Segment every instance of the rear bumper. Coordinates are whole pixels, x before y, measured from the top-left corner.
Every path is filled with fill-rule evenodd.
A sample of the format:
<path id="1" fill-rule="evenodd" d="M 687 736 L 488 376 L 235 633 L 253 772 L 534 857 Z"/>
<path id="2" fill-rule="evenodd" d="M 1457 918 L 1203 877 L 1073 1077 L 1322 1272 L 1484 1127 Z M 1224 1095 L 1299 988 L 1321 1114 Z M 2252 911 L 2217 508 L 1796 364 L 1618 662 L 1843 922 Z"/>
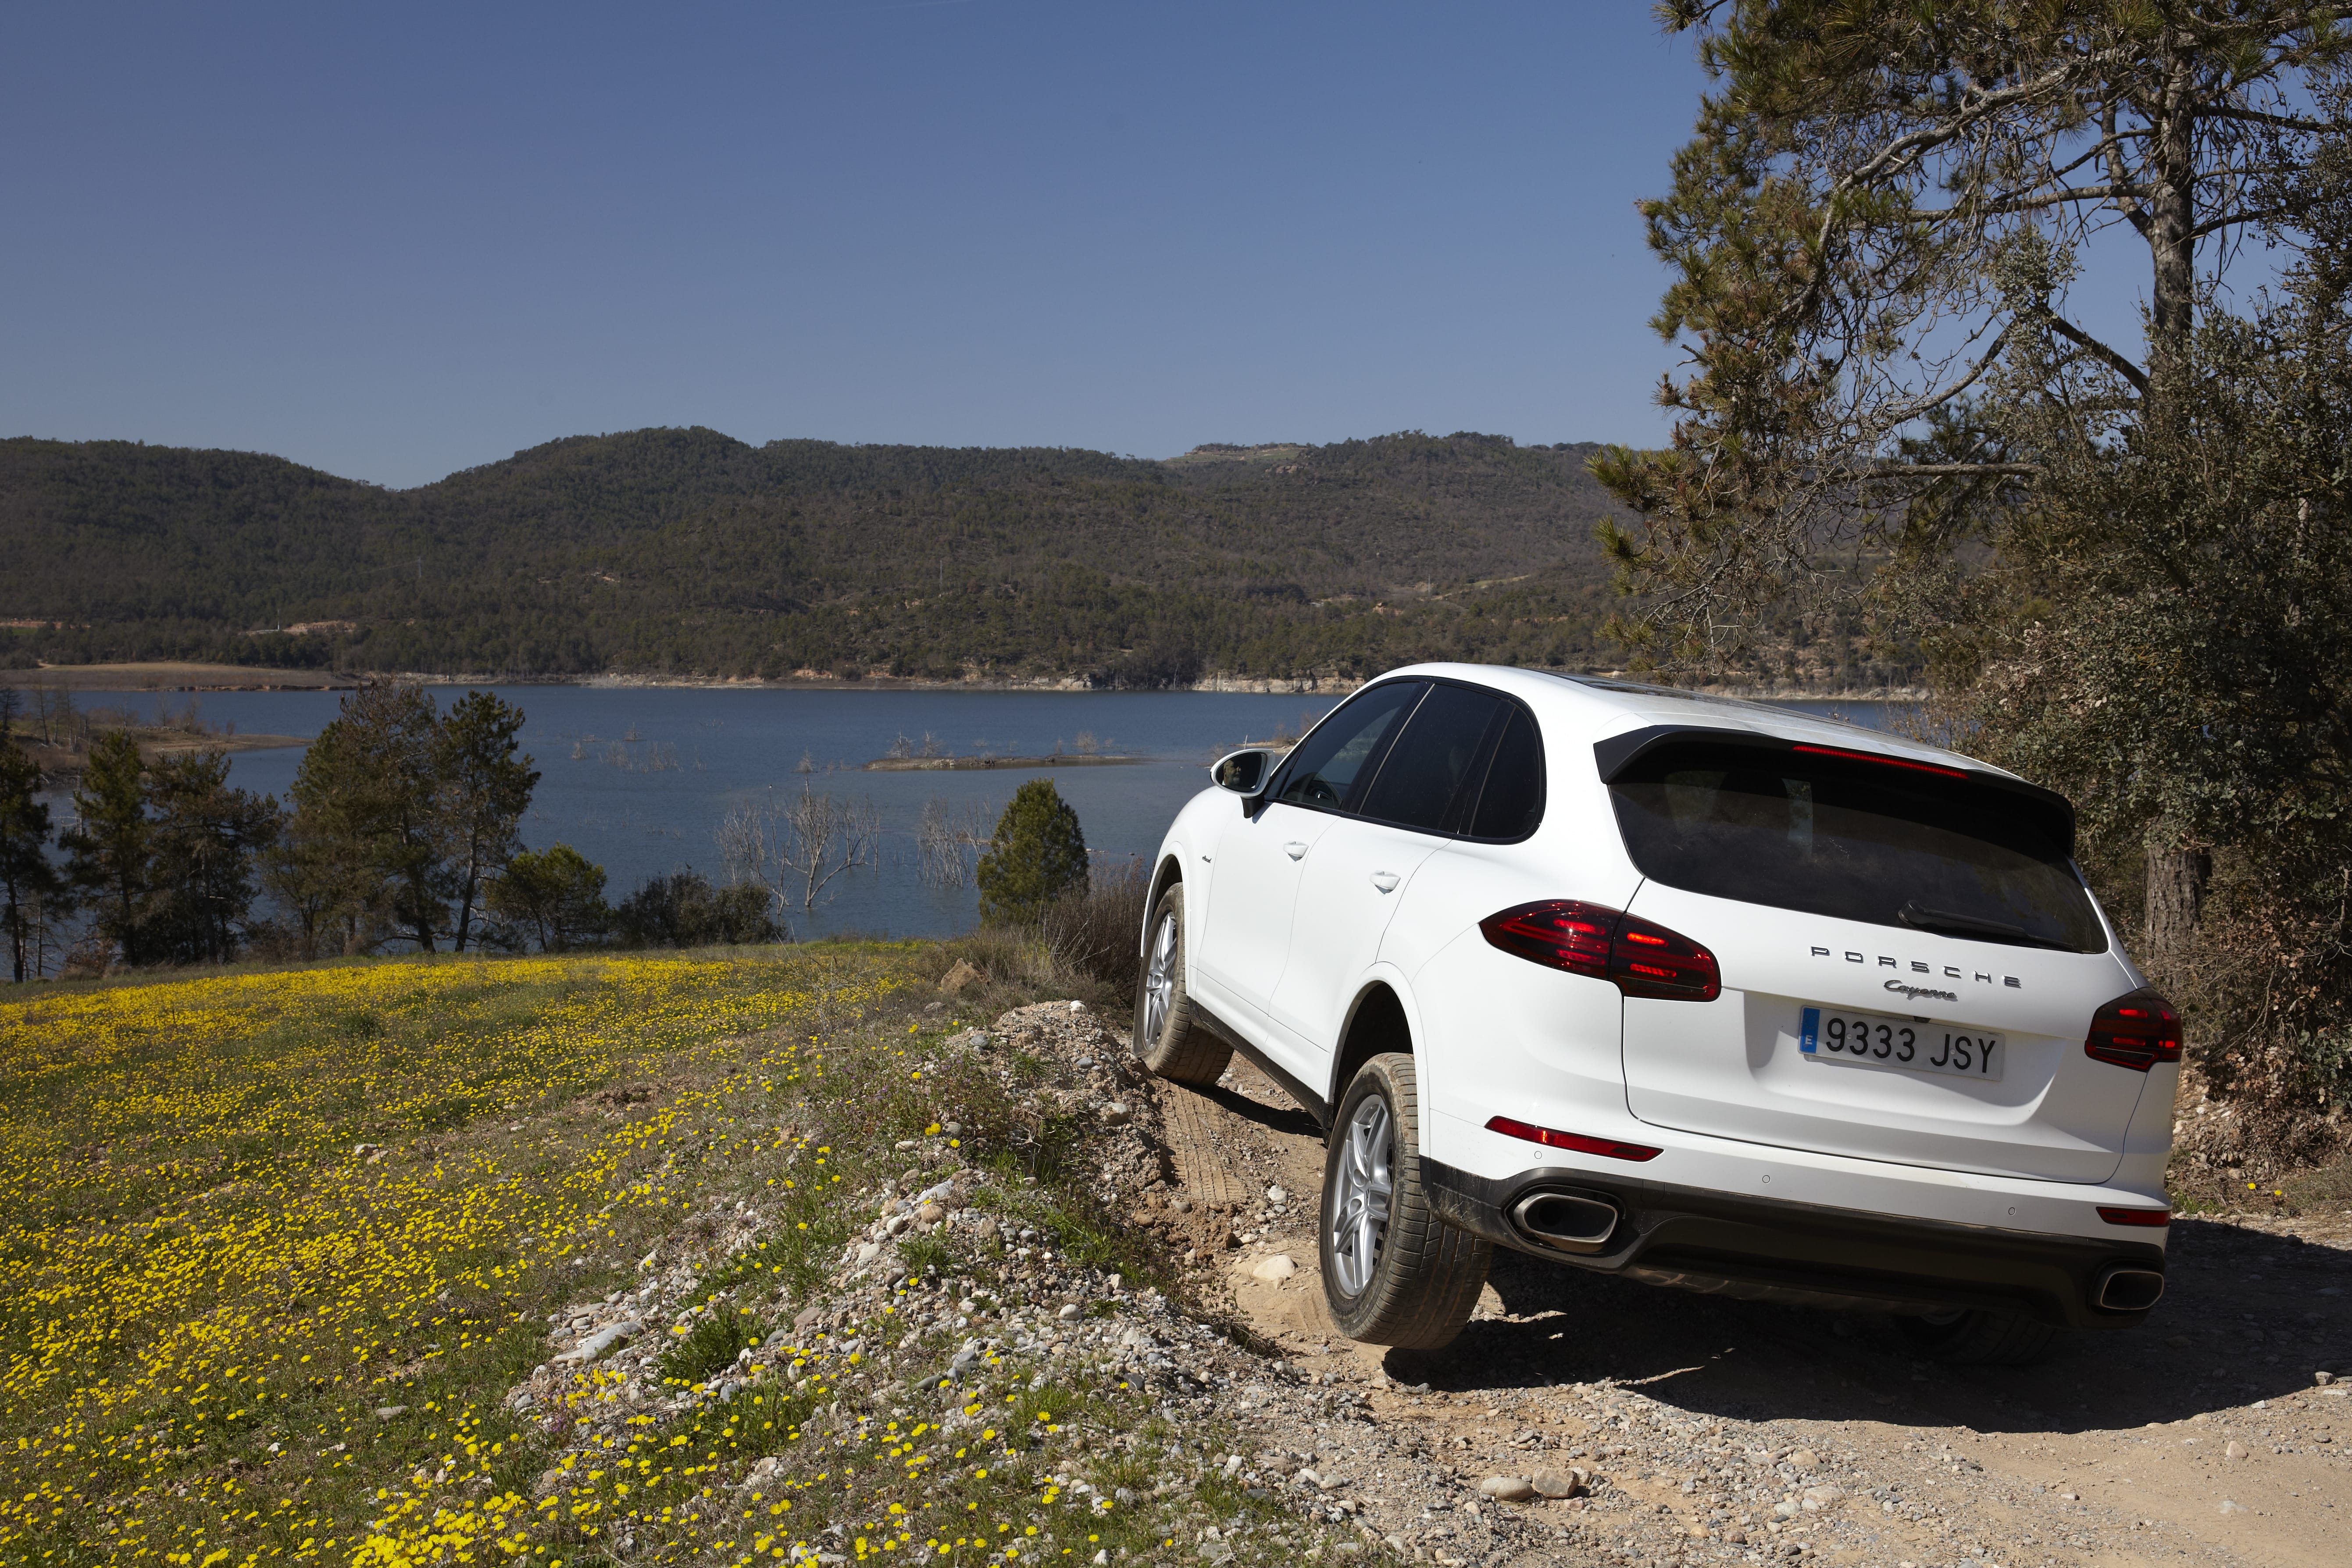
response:
<path id="1" fill-rule="evenodd" d="M 1498 1179 L 1481 1176 L 1423 1155 L 1422 1182 L 1442 1220 L 1505 1246 L 1582 1269 L 1733 1297 L 1916 1312 L 1972 1307 L 2023 1313 L 2056 1325 L 2113 1328 L 2138 1322 L 2146 1311 L 2107 1311 L 2095 1304 L 2102 1281 L 2116 1268 L 2163 1274 L 2165 1251 L 2152 1243 L 2023 1231 L 1725 1194 L 1580 1169 L 1539 1167 Z M 1524 1197 L 1539 1191 L 1561 1191 L 1605 1200 L 1618 1207 L 1622 1218 L 1601 1249 L 1571 1254 L 1523 1237 L 1507 1218 Z"/>

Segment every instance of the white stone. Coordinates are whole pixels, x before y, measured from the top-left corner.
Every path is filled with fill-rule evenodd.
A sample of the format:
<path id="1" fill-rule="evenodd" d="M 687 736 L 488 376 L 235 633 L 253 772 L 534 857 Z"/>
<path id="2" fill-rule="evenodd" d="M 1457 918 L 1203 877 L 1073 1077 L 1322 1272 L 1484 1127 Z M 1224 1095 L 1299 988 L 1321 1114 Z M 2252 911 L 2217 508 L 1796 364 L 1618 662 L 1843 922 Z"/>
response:
<path id="1" fill-rule="evenodd" d="M 1276 1253 L 1261 1260 L 1252 1268 L 1251 1274 L 1254 1279 L 1263 1281 L 1278 1283 L 1290 1278 L 1297 1272 L 1297 1265 L 1288 1255 Z"/>

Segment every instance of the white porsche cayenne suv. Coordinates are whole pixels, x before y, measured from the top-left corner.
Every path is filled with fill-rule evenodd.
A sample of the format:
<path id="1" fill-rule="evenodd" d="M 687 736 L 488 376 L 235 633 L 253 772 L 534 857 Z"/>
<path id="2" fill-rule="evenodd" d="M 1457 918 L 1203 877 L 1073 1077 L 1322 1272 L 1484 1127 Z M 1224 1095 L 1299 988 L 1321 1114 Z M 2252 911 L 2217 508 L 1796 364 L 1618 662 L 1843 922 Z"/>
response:
<path id="1" fill-rule="evenodd" d="M 1923 1351 L 1954 1360 L 2028 1361 L 2061 1329 L 2137 1323 L 2162 1293 L 2168 1207 L 2163 1184 L 2181 1043 L 2178 1018 L 2133 967 L 2071 859 L 2074 820 L 2066 800 L 1994 768 L 1909 740 L 1760 704 L 1519 669 L 1436 664 L 1401 669 L 1358 690 L 1288 751 L 1236 751 L 1177 817 L 1156 859 L 1143 937 L 1135 1045 L 1149 1069 L 1175 1082 L 1209 1084 L 1239 1051 L 1320 1122 L 1328 1140 L 1319 1221 L 1321 1277 L 1333 1319 L 1357 1340 L 1427 1350 L 1450 1341 L 1472 1312 L 1496 1246 L 1657 1285 L 1892 1312 Z"/>

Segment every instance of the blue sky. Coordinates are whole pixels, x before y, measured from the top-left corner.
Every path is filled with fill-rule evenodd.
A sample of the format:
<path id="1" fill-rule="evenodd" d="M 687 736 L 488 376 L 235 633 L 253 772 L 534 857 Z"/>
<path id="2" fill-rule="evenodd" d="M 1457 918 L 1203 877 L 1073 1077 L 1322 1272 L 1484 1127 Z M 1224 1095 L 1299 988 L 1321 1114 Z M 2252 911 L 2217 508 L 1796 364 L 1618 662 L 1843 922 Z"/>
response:
<path id="1" fill-rule="evenodd" d="M 1525 441 L 1657 439 L 1665 426 L 1649 394 L 1675 355 L 1646 329 L 1664 277 L 1642 244 L 1634 198 L 1661 191 L 1702 85 L 1687 41 L 1662 38 L 1644 4 L 1239 5 L 1039 0 L 659 5 L 116 5 L 13 6 L 0 25 L 0 187 L 13 218 L 0 236 L 0 434 L 254 448 L 386 486 L 412 486 L 565 434 L 700 423 L 742 438 L 1080 445 L 1160 457 L 1204 441 L 1326 440 L 1410 428 L 1500 432 Z"/>

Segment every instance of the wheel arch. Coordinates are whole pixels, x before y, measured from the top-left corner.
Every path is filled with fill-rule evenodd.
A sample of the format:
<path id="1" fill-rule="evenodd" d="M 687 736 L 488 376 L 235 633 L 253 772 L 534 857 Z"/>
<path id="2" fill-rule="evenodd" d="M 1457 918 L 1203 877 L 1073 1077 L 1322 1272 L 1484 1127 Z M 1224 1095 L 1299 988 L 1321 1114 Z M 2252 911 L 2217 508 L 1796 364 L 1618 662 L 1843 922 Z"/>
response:
<path id="1" fill-rule="evenodd" d="M 1423 1066 L 1416 1046 L 1417 1032 L 1399 977 L 1375 974 L 1359 988 L 1340 1031 L 1326 1099 L 1335 1113 L 1346 1089 L 1364 1061 L 1383 1052 L 1401 1051 L 1415 1058 L 1416 1070 Z"/>
<path id="2" fill-rule="evenodd" d="M 1183 882 L 1181 854 L 1173 850 L 1165 851 L 1154 871 L 1144 904 L 1144 917 L 1138 935 L 1139 955 L 1148 957 L 1152 917 L 1159 903 L 1169 888 Z"/>

